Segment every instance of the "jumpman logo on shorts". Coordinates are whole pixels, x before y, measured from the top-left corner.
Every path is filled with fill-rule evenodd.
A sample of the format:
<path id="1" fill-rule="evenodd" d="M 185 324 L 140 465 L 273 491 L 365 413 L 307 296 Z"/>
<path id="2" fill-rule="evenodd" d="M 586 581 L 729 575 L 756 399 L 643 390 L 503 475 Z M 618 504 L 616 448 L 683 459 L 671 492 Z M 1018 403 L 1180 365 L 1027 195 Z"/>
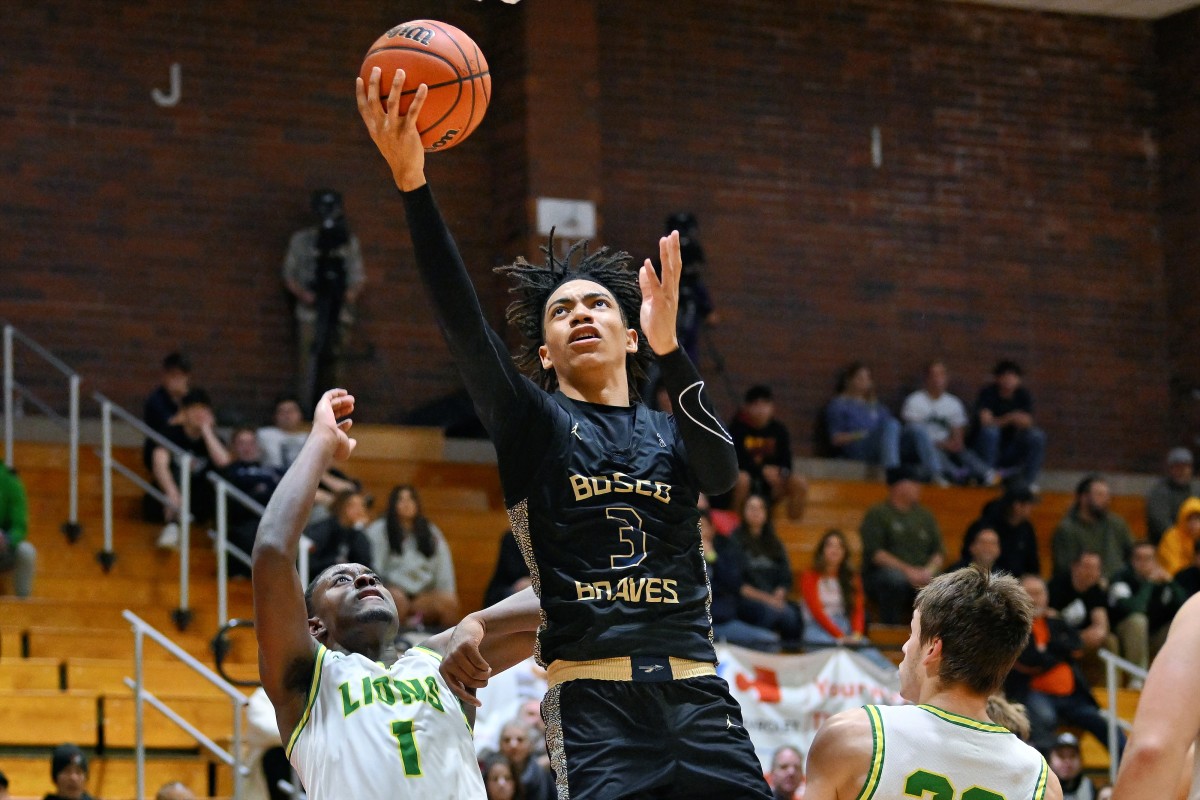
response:
<path id="1" fill-rule="evenodd" d="M 570 432 L 574 436 L 581 441 L 583 440 L 578 431 L 578 422 L 575 422 Z"/>

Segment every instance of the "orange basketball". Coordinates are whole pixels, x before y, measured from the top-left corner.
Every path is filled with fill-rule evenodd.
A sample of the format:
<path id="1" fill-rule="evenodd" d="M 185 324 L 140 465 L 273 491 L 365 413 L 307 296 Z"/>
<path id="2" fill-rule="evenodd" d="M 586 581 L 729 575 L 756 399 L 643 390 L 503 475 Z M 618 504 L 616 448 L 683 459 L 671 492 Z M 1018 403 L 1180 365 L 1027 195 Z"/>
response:
<path id="1" fill-rule="evenodd" d="M 407 110 L 418 86 L 424 82 L 428 87 L 428 94 L 417 123 L 426 152 L 446 150 L 466 139 L 482 120 L 490 100 L 491 79 L 486 60 L 474 41 L 458 28 L 442 22 L 431 20 L 413 20 L 390 29 L 370 47 L 359 72 L 364 82 L 368 84 L 373 67 L 381 68 L 380 92 L 385 104 L 396 70 L 404 69 L 406 77 L 399 108 L 402 114 Z"/>

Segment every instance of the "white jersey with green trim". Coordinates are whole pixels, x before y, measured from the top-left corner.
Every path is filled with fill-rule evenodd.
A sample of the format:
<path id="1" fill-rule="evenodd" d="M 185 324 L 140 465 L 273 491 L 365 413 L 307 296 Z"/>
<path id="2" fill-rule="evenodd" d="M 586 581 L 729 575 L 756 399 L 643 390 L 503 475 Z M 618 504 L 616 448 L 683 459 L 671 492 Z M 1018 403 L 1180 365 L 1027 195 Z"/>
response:
<path id="1" fill-rule="evenodd" d="M 457 700 L 439 674 L 440 655 L 421 647 L 412 648 L 388 668 L 361 655 L 337 653 L 320 645 L 304 714 L 287 744 L 287 754 L 311 800 L 344 800 L 348 798 L 400 800 L 459 800 L 486 796 L 472 741 L 471 729 Z"/>
<path id="2" fill-rule="evenodd" d="M 1042 755 L 1002 726 L 958 715 L 930 705 L 904 706 L 868 706 L 863 707 L 870 721 L 873 737 L 872 760 L 866 783 L 859 795 L 860 800 L 914 797 L 929 800 L 1043 800 L 1050 770 Z"/>

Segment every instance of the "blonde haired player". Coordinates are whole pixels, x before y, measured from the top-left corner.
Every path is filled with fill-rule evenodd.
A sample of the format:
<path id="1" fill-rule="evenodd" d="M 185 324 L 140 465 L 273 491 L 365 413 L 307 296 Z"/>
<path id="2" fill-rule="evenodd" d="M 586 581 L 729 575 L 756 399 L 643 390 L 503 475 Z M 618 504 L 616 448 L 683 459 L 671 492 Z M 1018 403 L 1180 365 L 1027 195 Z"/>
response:
<path id="1" fill-rule="evenodd" d="M 1032 624 L 1032 605 L 1018 582 L 1010 576 L 994 576 L 976 566 L 941 575 L 920 591 L 900 667 L 901 694 L 917 706 L 866 706 L 835 715 L 820 728 L 808 756 L 806 800 L 844 800 L 912 797 L 939 800 L 1061 800 L 1063 791 L 1044 758 L 1010 731 L 987 719 L 988 697 L 997 690 L 1026 644 Z"/>
<path id="2" fill-rule="evenodd" d="M 356 442 L 347 435 L 352 411 L 355 399 L 340 388 L 326 392 L 316 407 L 311 434 L 267 505 L 253 549 L 253 588 L 261 680 L 274 709 L 287 754 L 312 800 L 351 798 L 401 800 L 469 800 L 486 796 L 475 756 L 467 713 L 438 672 L 449 632 L 432 638 L 387 665 L 383 661 L 398 632 L 395 602 L 374 573 L 362 564 L 336 564 L 315 577 L 306 592 L 294 567 L 301 533 L 321 477 L 334 461 L 348 458 Z M 533 636 L 521 635 L 483 641 L 493 651 L 488 663 L 509 667 L 529 654 Z"/>
<path id="3" fill-rule="evenodd" d="M 1197 658 L 1200 653 L 1200 594 L 1187 601 L 1173 619 L 1166 643 L 1155 659 L 1139 701 L 1129 745 L 1125 751 L 1113 796 L 1114 800 L 1173 800 L 1177 798 L 1200 800 L 1200 760 L 1196 756 L 1200 744 L 1200 673 L 1197 669 Z"/>

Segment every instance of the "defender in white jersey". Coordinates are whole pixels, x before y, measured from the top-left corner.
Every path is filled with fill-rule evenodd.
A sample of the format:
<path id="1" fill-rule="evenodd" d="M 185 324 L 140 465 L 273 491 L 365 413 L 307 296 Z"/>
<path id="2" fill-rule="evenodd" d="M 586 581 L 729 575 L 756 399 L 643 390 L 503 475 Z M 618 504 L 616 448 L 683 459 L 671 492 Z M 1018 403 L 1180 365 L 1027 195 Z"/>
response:
<path id="1" fill-rule="evenodd" d="M 1114 800 L 1200 800 L 1200 671 L 1196 668 L 1200 657 L 1200 594 L 1189 599 L 1181 608 L 1172 622 L 1166 643 L 1154 660 L 1139 701 L 1129 742 L 1124 754 L 1113 795 Z"/>
<path id="2" fill-rule="evenodd" d="M 335 421 L 352 413 L 355 400 L 343 390 L 332 390 L 323 396 L 315 411 L 312 431 L 300 454 L 276 489 L 263 517 L 253 551 L 253 585 L 261 680 L 276 712 L 279 729 L 287 742 L 287 753 L 311 800 L 410 800 L 482 800 L 486 795 L 473 748 L 470 727 L 474 709 L 461 706 L 439 673 L 440 659 L 450 632 L 433 637 L 385 666 L 398 629 L 397 611 L 391 595 L 366 565 L 341 563 L 323 571 L 305 590 L 294 567 L 300 539 L 320 478 L 333 461 L 347 459 L 355 443 L 347 436 L 350 420 Z M 485 639 L 482 645 L 492 650 L 489 662 L 503 669 L 523 659 L 532 649 L 532 634 L 521 634 L 503 639 Z"/>
<path id="3" fill-rule="evenodd" d="M 998 689 L 1028 640 L 1032 622 L 1032 604 L 1018 582 L 1010 576 L 994 576 L 978 567 L 970 567 L 937 577 L 918 594 L 909 638 L 903 646 L 904 657 L 900 666 L 901 694 L 916 705 L 896 707 L 868 706 L 834 715 L 818 732 L 808 756 L 806 800 L 863 800 L 913 797 L 943 800 L 1062 800 L 1061 786 L 1041 754 L 987 717 L 987 698 Z"/>

